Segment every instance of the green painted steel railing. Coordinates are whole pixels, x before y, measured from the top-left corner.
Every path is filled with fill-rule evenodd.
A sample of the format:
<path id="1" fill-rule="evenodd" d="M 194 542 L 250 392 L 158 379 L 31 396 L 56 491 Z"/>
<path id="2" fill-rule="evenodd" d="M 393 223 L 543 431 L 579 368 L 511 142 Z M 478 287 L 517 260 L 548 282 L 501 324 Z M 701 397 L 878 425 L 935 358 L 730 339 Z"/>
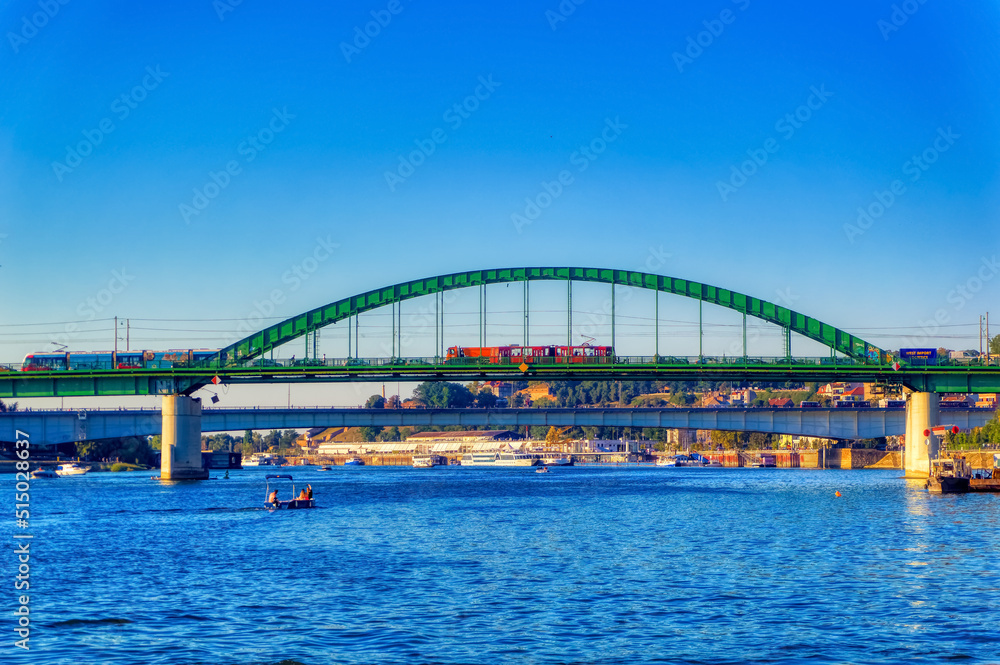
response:
<path id="1" fill-rule="evenodd" d="M 974 393 L 1000 391 L 1000 366 L 939 366 L 895 368 L 891 365 L 867 363 L 849 358 L 682 358 L 646 356 L 608 358 L 594 364 L 560 363 L 552 359 L 530 363 L 525 372 L 515 364 L 480 362 L 476 359 L 444 360 L 440 358 L 365 358 L 285 361 L 247 360 L 246 366 L 28 372 L 0 372 L 0 399 L 60 396 L 147 395 L 190 393 L 206 385 L 217 374 L 223 383 L 236 384 L 319 382 L 436 381 L 507 380 L 696 380 L 801 381 L 853 381 L 902 385 L 917 391 Z"/>

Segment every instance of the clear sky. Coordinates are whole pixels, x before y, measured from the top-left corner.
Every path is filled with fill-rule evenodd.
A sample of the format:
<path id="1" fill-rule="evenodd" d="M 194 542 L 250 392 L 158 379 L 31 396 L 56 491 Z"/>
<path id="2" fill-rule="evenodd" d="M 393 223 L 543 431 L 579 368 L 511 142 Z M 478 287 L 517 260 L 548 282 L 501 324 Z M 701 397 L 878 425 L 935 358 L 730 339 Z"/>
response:
<path id="1" fill-rule="evenodd" d="M 703 281 L 778 302 L 891 348 L 910 345 L 978 348 L 978 316 L 992 309 L 1000 329 L 997 213 L 1000 208 L 1000 10 L 993 1 L 799 3 L 719 0 L 680 3 L 565 1 L 482 3 L 420 0 L 266 3 L 203 0 L 148 7 L 145 3 L 13 0 L 0 11 L 0 360 L 14 362 L 59 340 L 74 350 L 110 349 L 113 316 L 130 319 L 132 348 L 217 347 L 259 306 L 280 318 L 374 287 L 458 270 L 523 265 L 576 265 L 641 269 Z M 661 334 L 661 352 L 691 353 L 696 307 L 664 298 L 660 315 L 678 328 Z M 621 329 L 623 351 L 651 348 L 649 294 L 639 294 L 623 308 L 635 325 Z M 491 297 L 490 343 L 518 342 L 517 297 Z M 560 336 L 562 290 L 538 290 L 539 334 Z M 471 344 L 477 303 L 475 292 L 453 301 L 455 338 Z M 713 352 L 724 353 L 738 335 L 733 316 L 714 312 Z M 372 317 L 361 352 L 387 341 L 388 316 Z M 601 293 L 574 298 L 578 322 L 601 307 Z M 342 330 L 323 334 L 323 352 L 335 356 L 347 350 Z M 356 393 L 323 388 L 318 402 L 354 403 Z M 265 403 L 285 403 L 286 390 L 258 392 Z M 607 330 L 594 326 L 576 333 L 606 343 Z M 764 332 L 758 353 L 774 352 L 777 336 Z M 434 345 L 421 337 L 413 356 Z"/>

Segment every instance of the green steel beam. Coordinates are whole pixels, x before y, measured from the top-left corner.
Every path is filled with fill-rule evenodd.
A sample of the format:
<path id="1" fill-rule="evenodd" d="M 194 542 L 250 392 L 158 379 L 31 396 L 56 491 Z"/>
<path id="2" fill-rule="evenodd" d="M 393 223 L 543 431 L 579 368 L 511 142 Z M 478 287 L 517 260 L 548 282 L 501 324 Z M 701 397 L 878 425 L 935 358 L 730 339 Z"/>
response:
<path id="1" fill-rule="evenodd" d="M 264 361 L 257 367 L 184 368 L 14 373 L 0 373 L 0 399 L 63 396 L 148 395 L 192 392 L 205 385 L 217 374 L 224 383 L 363 382 L 396 381 L 549 380 L 739 380 L 768 382 L 785 381 L 854 381 L 904 385 L 913 390 L 944 393 L 1000 392 L 1000 366 L 953 366 L 905 367 L 895 372 L 891 366 L 868 364 L 845 359 L 832 363 L 827 359 L 742 358 L 712 359 L 708 363 L 692 359 L 647 356 L 618 358 L 592 365 L 564 364 L 553 362 L 534 362 L 525 373 L 512 364 L 479 363 L 477 358 L 458 362 L 427 359 L 352 359 L 338 365 L 302 362 L 292 367 L 277 367 Z"/>
<path id="2" fill-rule="evenodd" d="M 420 279 L 374 290 L 332 302 L 268 327 L 220 350 L 219 356 L 204 363 L 208 366 L 237 364 L 256 358 L 305 334 L 307 330 L 316 329 L 342 321 L 361 313 L 410 299 L 457 289 L 485 285 L 524 282 L 527 303 L 527 282 L 559 280 L 626 285 L 690 298 L 731 309 L 783 327 L 825 345 L 835 352 L 863 361 L 882 362 L 885 356 L 882 350 L 866 341 L 820 321 L 776 304 L 730 290 L 689 280 L 634 271 L 600 268 L 562 267 L 523 267 L 469 271 Z"/>

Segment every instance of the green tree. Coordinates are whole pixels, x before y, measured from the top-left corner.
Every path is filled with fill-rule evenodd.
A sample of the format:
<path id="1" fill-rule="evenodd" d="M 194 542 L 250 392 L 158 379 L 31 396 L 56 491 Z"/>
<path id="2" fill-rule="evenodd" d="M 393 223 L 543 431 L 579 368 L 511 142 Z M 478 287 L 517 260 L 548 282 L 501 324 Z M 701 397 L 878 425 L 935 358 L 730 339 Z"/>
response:
<path id="1" fill-rule="evenodd" d="M 247 429 L 244 433 L 241 447 L 241 451 L 245 456 L 256 452 L 254 445 L 254 434 L 252 430 Z"/>
<path id="2" fill-rule="evenodd" d="M 273 430 L 263 436 L 263 442 L 265 450 L 270 451 L 276 451 L 280 448 L 281 438 L 280 430 Z"/>
<path id="3" fill-rule="evenodd" d="M 991 355 L 1000 354 L 1000 333 L 989 340 L 989 351 Z"/>
<path id="4" fill-rule="evenodd" d="M 367 426 L 359 428 L 359 432 L 364 442 L 372 442 L 376 441 L 379 434 L 383 428 L 379 426 Z"/>
<path id="5" fill-rule="evenodd" d="M 492 391 L 486 390 L 480 390 L 475 397 L 475 405 L 480 408 L 492 408 L 496 406 L 498 399 L 496 395 Z"/>
<path id="6" fill-rule="evenodd" d="M 543 439 L 547 436 L 548 432 L 548 426 L 531 426 L 529 430 L 530 432 L 530 438 L 536 440 Z"/>
<path id="7" fill-rule="evenodd" d="M 377 438 L 382 441 L 393 442 L 397 442 L 401 440 L 401 434 L 399 428 L 396 426 L 391 426 L 380 433 Z"/>
<path id="8" fill-rule="evenodd" d="M 298 450 L 298 446 L 296 442 L 299 437 L 298 431 L 292 429 L 288 429 L 280 432 L 279 443 L 279 449 L 294 449 Z"/>
<path id="9" fill-rule="evenodd" d="M 693 394 L 685 392 L 676 392 L 671 394 L 669 401 L 670 403 L 680 407 L 684 407 L 692 405 L 697 400 Z"/>
<path id="10" fill-rule="evenodd" d="M 425 382 L 418 385 L 413 392 L 414 399 L 428 407 L 435 408 L 468 408 L 474 403 L 474 397 L 468 388 L 459 384 L 448 382 Z"/>
<path id="11" fill-rule="evenodd" d="M 152 464 L 155 460 L 155 454 L 146 437 L 134 436 L 121 438 L 98 440 L 92 440 L 77 442 L 76 447 L 77 455 L 82 458 L 91 460 L 112 459 L 118 458 L 125 462 L 146 465 Z"/>
<path id="12" fill-rule="evenodd" d="M 365 408 L 370 409 L 384 409 L 386 404 L 386 399 L 380 395 L 376 394 L 370 396 L 366 402 Z"/>

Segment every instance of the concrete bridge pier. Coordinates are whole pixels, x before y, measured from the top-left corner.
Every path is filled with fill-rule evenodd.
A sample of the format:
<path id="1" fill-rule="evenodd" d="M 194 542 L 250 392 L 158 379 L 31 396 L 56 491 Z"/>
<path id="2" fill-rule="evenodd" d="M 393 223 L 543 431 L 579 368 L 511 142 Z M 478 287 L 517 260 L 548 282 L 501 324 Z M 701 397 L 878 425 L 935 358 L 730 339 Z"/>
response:
<path id="1" fill-rule="evenodd" d="M 162 396 L 162 411 L 161 480 L 183 480 L 208 479 L 208 471 L 202 467 L 201 446 L 201 400 L 182 395 L 174 394 Z"/>
<path id="2" fill-rule="evenodd" d="M 929 471 L 929 459 L 937 455 L 937 440 L 933 433 L 925 437 L 924 432 L 939 424 L 940 416 L 939 410 L 940 398 L 937 393 L 915 392 L 907 395 L 906 406 L 906 417 L 904 471 L 907 478 L 927 478 Z"/>

